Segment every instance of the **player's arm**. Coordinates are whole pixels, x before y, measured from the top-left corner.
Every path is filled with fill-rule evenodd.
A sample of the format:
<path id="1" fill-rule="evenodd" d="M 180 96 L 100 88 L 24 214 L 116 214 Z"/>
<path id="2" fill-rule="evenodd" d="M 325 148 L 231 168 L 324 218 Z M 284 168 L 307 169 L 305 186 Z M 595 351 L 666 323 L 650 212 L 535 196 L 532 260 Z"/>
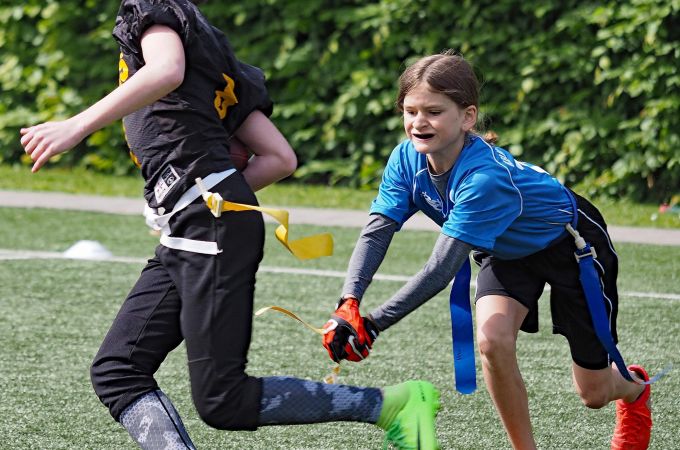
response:
<path id="1" fill-rule="evenodd" d="M 362 231 L 350 259 L 342 294 L 335 311 L 324 327 L 327 330 L 323 338 L 323 344 L 332 359 L 338 361 L 346 358 L 353 361 L 361 360 L 368 356 L 373 343 L 378 335 L 378 330 L 369 319 L 362 317 L 359 311 L 359 303 L 385 256 L 394 234 L 398 228 L 397 222 L 381 214 L 372 214 Z"/>
<path id="2" fill-rule="evenodd" d="M 424 267 L 399 290 L 392 298 L 370 313 L 369 317 L 379 330 L 383 331 L 401 319 L 447 287 L 465 261 L 473 247 L 469 244 L 444 234 L 440 234 L 431 255 Z"/>
<path id="3" fill-rule="evenodd" d="M 360 315 L 356 299 L 351 298 L 343 302 L 324 327 L 326 331 L 323 337 L 323 344 L 334 361 L 345 359 L 352 361 L 360 361 L 368 356 L 373 344 L 379 333 L 395 323 L 441 291 L 449 284 L 468 256 L 473 246 L 441 233 L 431 255 L 423 269 L 410 280 L 390 299 L 365 318 Z"/>
<path id="4" fill-rule="evenodd" d="M 360 301 L 380 266 L 386 254 L 392 239 L 398 227 L 397 222 L 381 214 L 372 214 L 362 230 L 349 262 L 341 298 L 350 296 Z"/>
<path id="5" fill-rule="evenodd" d="M 145 65 L 124 83 L 86 110 L 66 120 L 45 123 L 21 129 L 21 144 L 34 162 L 32 172 L 39 170 L 51 157 L 69 150 L 90 134 L 119 119 L 163 97 L 181 85 L 184 79 L 185 63 L 184 49 L 179 35 L 169 27 L 160 25 L 153 25 L 142 35 L 141 44 Z"/>
<path id="6" fill-rule="evenodd" d="M 250 114 L 235 132 L 235 136 L 247 147 L 251 150 L 254 155 L 249 161 L 242 173 L 250 187 L 255 191 L 259 190 L 292 174 L 297 167 L 297 158 L 292 148 L 286 139 L 266 115 L 259 110 L 255 110 Z"/>

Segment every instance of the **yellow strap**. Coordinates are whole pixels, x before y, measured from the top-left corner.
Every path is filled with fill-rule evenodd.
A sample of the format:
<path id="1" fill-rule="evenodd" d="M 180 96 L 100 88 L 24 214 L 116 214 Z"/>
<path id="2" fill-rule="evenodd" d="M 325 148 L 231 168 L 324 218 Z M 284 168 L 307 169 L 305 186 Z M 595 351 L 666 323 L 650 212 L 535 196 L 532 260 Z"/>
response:
<path id="1" fill-rule="evenodd" d="M 331 372 L 323 378 L 324 383 L 329 384 L 336 384 L 338 380 L 341 369 L 341 367 L 339 363 L 333 367 L 333 368 Z"/>
<path id="2" fill-rule="evenodd" d="M 219 217 L 223 211 L 240 211 L 253 210 L 262 212 L 272 217 L 280 224 L 275 231 L 276 237 L 293 255 L 302 260 L 318 258 L 324 256 L 330 256 L 333 252 L 333 242 L 332 235 L 325 233 L 306 237 L 292 241 L 288 241 L 289 227 L 289 214 L 287 210 L 268 208 L 231 202 L 223 199 L 219 193 L 213 193 L 206 190 L 200 178 L 196 178 L 196 182 L 202 194 L 204 201 L 215 217 Z"/>
<path id="3" fill-rule="evenodd" d="M 255 312 L 255 316 L 259 316 L 270 310 L 276 311 L 284 314 L 298 321 L 311 330 L 318 334 L 324 335 L 326 331 L 322 328 L 316 328 L 303 320 L 291 311 L 281 307 L 272 305 L 272 306 L 264 307 Z M 329 384 L 336 384 L 338 380 L 341 369 L 339 362 L 333 368 L 330 373 L 323 378 L 324 383 Z"/>
<path id="4" fill-rule="evenodd" d="M 325 330 L 322 328 L 317 328 L 306 322 L 300 318 L 292 312 L 284 308 L 277 306 L 269 306 L 260 309 L 254 313 L 257 316 L 259 316 L 270 310 L 278 311 L 298 321 L 311 330 L 318 334 L 323 336 L 325 334 Z"/>

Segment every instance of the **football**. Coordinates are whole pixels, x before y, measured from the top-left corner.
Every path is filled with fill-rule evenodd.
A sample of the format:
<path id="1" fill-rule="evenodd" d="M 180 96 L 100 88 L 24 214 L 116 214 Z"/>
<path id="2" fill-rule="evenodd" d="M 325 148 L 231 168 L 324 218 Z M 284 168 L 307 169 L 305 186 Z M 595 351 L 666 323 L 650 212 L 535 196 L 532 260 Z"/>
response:
<path id="1" fill-rule="evenodd" d="M 240 171 L 244 170 L 247 166 L 252 153 L 248 147 L 236 137 L 234 135 L 229 141 L 229 152 L 230 158 L 236 169 Z"/>

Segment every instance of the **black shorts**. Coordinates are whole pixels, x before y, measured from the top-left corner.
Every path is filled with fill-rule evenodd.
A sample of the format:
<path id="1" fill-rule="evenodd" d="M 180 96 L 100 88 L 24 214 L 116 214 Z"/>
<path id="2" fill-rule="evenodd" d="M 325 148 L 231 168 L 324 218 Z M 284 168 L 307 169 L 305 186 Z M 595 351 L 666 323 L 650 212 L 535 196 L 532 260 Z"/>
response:
<path id="1" fill-rule="evenodd" d="M 574 255 L 575 248 L 574 239 L 565 231 L 565 235 L 544 250 L 516 260 L 502 260 L 482 252 L 475 252 L 473 256 L 480 268 L 477 280 L 476 299 L 489 295 L 501 295 L 513 298 L 528 308 L 529 312 L 521 327 L 522 332 L 538 332 L 538 302 L 546 283 L 551 286 L 550 299 L 553 333 L 565 336 L 568 340 L 573 361 L 579 366 L 593 370 L 606 368 L 610 363 L 607 352 L 597 337 L 579 278 L 579 267 Z M 575 194 L 578 210 L 578 230 L 582 237 L 596 249 L 597 257 L 595 264 L 599 273 L 612 335 L 617 342 L 616 323 L 618 307 L 618 296 L 616 284 L 618 269 L 618 258 L 606 229 L 606 225 L 599 211 L 588 201 Z"/>

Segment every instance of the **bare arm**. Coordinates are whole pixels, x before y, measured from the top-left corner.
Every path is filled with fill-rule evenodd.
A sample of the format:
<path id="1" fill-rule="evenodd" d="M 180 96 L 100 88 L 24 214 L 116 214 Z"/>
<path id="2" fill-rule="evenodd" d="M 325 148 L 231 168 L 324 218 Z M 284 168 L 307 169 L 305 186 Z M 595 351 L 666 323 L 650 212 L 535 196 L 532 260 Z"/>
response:
<path id="1" fill-rule="evenodd" d="M 247 182 L 254 191 L 261 189 L 292 174 L 297 166 L 297 158 L 289 143 L 267 116 L 257 109 L 250 114 L 236 131 L 235 135 L 245 146 L 249 147 L 254 154 L 247 166 L 242 172 Z"/>
<path id="2" fill-rule="evenodd" d="M 124 83 L 86 110 L 66 120 L 45 123 L 21 129 L 21 144 L 34 162 L 32 172 L 38 171 L 51 157 L 67 151 L 72 148 L 90 134 L 117 120 L 139 109 L 156 101 L 176 89 L 183 82 L 185 66 L 185 58 L 183 45 L 177 33 L 167 26 L 153 25 L 143 35 L 141 41 L 143 56 L 146 64 Z"/>

